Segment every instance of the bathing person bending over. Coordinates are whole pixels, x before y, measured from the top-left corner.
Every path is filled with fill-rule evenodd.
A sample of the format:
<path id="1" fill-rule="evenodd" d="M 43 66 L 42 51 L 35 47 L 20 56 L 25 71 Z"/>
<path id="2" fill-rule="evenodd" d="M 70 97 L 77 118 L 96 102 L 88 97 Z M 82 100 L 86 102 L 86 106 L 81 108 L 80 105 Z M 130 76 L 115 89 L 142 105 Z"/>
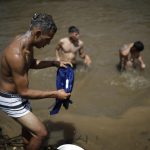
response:
<path id="1" fill-rule="evenodd" d="M 70 26 L 68 29 L 69 36 L 61 39 L 60 40 L 56 48 L 56 57 L 58 61 L 66 61 L 70 62 L 74 65 L 76 65 L 77 52 L 78 54 L 79 52 L 80 57 L 83 59 L 85 64 L 89 66 L 91 63 L 91 58 L 85 53 L 84 49 L 84 45 L 83 40 L 82 42 L 79 38 L 79 30 L 78 28 L 74 26 Z"/>
<path id="2" fill-rule="evenodd" d="M 146 66 L 141 55 L 141 53 L 144 49 L 144 44 L 140 41 L 136 41 L 136 42 L 123 45 L 119 50 L 120 61 L 119 64 L 120 71 L 123 71 L 131 67 L 137 67 L 137 65 L 139 65 L 141 69 L 145 69 Z"/>
<path id="3" fill-rule="evenodd" d="M 41 61 L 34 58 L 34 47 L 41 48 L 49 44 L 56 32 L 57 28 L 51 16 L 46 14 L 37 13 L 32 16 L 31 22 L 30 29 L 25 33 L 16 37 L 2 52 L 0 60 L 0 108 L 10 116 L 22 125 L 23 129 L 22 135 L 24 140 L 25 148 L 27 150 L 39 150 L 42 144 L 43 140 L 47 135 L 47 131 L 43 123 L 31 112 L 31 108 L 30 103 L 27 99 L 32 99 L 34 100 L 48 98 L 58 98 L 62 100 L 67 99 L 70 95 L 70 93 L 65 93 L 65 90 L 48 91 L 34 90 L 29 88 L 29 84 L 28 73 L 29 69 L 40 69 L 54 66 L 56 67 L 65 66 L 66 63 L 55 61 Z"/>

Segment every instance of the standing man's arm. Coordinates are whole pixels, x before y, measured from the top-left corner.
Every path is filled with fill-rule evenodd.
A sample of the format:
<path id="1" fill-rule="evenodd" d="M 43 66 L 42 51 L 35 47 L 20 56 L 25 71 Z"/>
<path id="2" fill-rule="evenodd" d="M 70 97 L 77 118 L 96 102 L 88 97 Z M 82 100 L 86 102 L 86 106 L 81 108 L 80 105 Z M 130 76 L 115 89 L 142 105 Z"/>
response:
<path id="1" fill-rule="evenodd" d="M 31 64 L 30 68 L 33 69 L 41 69 L 55 66 L 56 67 L 65 67 L 66 69 L 66 65 L 69 64 L 72 66 L 73 65 L 69 62 L 59 61 L 47 61 L 41 60 L 33 59 L 31 63 Z"/>
<path id="2" fill-rule="evenodd" d="M 79 56 L 83 59 L 85 64 L 88 66 L 90 66 L 90 65 L 92 62 L 90 57 L 88 57 L 90 56 L 86 54 L 83 48 L 83 45 L 79 50 Z"/>
<path id="3" fill-rule="evenodd" d="M 66 93 L 65 94 L 64 90 L 53 91 L 49 91 L 33 90 L 28 88 L 29 80 L 28 82 L 28 77 L 27 66 L 26 66 L 23 58 L 20 58 L 23 56 L 18 56 L 16 55 L 13 59 L 9 60 L 9 64 L 12 71 L 12 76 L 14 81 L 14 85 L 15 83 L 17 93 L 21 95 L 23 97 L 31 99 L 35 99 L 50 98 L 54 98 L 65 99 L 69 96 L 71 95 Z"/>
<path id="4" fill-rule="evenodd" d="M 59 61 L 60 61 L 60 51 L 62 47 L 61 44 L 62 44 L 59 40 L 59 42 L 56 48 L 56 60 Z"/>
<path id="5" fill-rule="evenodd" d="M 32 59 L 30 67 L 32 69 L 41 69 L 56 66 L 54 67 L 59 67 L 61 65 L 59 61 L 50 61 L 42 60 Z"/>

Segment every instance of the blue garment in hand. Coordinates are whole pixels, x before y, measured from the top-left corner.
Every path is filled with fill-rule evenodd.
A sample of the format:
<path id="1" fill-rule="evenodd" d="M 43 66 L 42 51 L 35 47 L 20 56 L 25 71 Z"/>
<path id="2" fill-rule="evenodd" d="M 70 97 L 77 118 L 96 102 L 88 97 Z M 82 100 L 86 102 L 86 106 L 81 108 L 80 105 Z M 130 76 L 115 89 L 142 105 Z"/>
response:
<path id="1" fill-rule="evenodd" d="M 67 65 L 67 68 L 62 67 L 58 68 L 57 72 L 56 83 L 57 90 L 62 89 L 64 89 L 66 93 L 71 93 L 73 88 L 74 78 L 74 72 L 73 68 L 69 65 Z M 66 108 L 64 109 L 68 109 L 69 108 L 69 104 L 73 102 L 68 98 L 69 99 L 62 101 L 64 100 L 56 99 L 55 107 L 54 105 L 53 109 L 50 111 L 50 115 L 53 115 L 58 113 L 62 105 Z"/>

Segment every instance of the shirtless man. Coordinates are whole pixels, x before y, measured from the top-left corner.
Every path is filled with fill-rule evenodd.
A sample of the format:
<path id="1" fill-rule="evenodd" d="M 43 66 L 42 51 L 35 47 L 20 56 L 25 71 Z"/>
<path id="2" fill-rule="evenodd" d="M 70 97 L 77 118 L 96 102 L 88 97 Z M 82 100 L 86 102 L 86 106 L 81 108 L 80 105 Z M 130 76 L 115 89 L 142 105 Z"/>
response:
<path id="1" fill-rule="evenodd" d="M 128 44 L 125 45 L 120 48 L 119 51 L 120 60 L 119 65 L 120 71 L 122 71 L 128 69 L 130 67 L 136 67 L 137 63 L 139 65 L 141 69 L 145 69 L 146 66 L 141 55 L 141 53 L 144 49 L 144 46 L 142 42 L 138 41 L 136 41 L 136 42 Z"/>
<path id="2" fill-rule="evenodd" d="M 84 61 L 84 62 L 88 67 L 91 63 L 91 59 L 90 58 L 85 52 L 83 48 L 84 48 L 84 44 L 83 41 L 79 40 L 79 30 L 78 28 L 74 26 L 70 26 L 68 30 L 69 34 L 69 37 L 67 37 L 60 39 L 60 40 L 57 47 L 56 48 L 56 57 L 58 61 L 66 61 L 71 62 L 75 67 L 76 65 L 76 58 L 78 52 L 80 56 Z"/>
<path id="3" fill-rule="evenodd" d="M 64 90 L 52 91 L 45 91 L 29 89 L 29 85 L 28 74 L 29 69 L 40 69 L 54 66 L 58 67 L 62 66 L 66 67 L 66 63 L 55 61 L 41 61 L 34 58 L 34 54 L 33 49 L 34 47 L 41 48 L 49 44 L 57 30 L 57 28 L 51 16 L 46 14 L 35 13 L 32 18 L 30 28 L 25 34 L 17 36 L 1 54 L 0 63 L 0 108 L 10 116 L 22 125 L 23 129 L 23 138 L 26 150 L 39 150 L 45 137 L 47 136 L 47 131 L 44 125 L 31 111 L 31 107 L 28 99 L 33 99 L 54 98 L 58 98 L 62 100 L 67 99 L 70 95 L 70 93 L 65 93 Z"/>

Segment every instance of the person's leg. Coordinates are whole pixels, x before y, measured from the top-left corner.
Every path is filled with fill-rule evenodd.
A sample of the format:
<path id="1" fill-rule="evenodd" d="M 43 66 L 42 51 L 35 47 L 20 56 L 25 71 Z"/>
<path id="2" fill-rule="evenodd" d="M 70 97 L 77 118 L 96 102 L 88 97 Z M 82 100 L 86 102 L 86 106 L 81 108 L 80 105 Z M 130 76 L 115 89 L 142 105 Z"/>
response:
<path id="1" fill-rule="evenodd" d="M 131 70 L 133 67 L 133 63 L 131 61 L 127 61 L 126 64 L 126 70 Z"/>
<path id="2" fill-rule="evenodd" d="M 29 112 L 29 113 L 22 117 L 16 119 L 23 127 L 23 138 L 25 146 L 25 149 L 28 150 L 39 150 L 45 137 L 47 136 L 47 131 L 43 123 L 31 112 Z"/>
<path id="3" fill-rule="evenodd" d="M 30 141 L 32 137 L 32 135 L 27 128 L 23 127 L 22 128 L 22 136 L 23 140 L 24 148 L 26 150 L 28 145 L 29 145 Z"/>

